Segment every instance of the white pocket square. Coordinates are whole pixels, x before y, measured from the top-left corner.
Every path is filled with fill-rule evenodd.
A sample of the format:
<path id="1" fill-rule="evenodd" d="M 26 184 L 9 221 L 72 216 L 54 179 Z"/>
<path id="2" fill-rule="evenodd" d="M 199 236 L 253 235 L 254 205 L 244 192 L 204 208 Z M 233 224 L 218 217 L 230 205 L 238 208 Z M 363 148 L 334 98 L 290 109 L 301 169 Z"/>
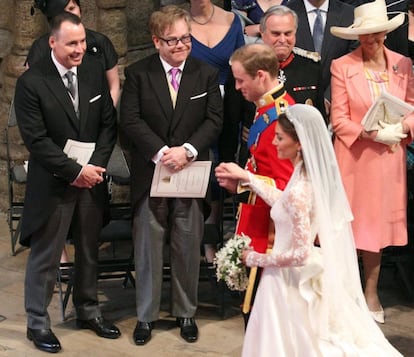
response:
<path id="1" fill-rule="evenodd" d="M 190 96 L 190 100 L 198 99 L 199 98 L 203 97 L 207 95 L 207 92 L 204 92 L 204 93 L 191 97 Z"/>
<path id="2" fill-rule="evenodd" d="M 96 101 L 101 98 L 101 95 L 98 95 L 89 100 L 89 103 L 92 103 Z"/>

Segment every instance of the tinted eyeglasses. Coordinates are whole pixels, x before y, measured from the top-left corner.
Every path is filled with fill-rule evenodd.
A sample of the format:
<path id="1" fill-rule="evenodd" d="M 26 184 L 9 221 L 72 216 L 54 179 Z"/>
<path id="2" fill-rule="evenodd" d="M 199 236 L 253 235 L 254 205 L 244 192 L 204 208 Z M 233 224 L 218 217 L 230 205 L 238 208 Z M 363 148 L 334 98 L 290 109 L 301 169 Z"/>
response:
<path id="1" fill-rule="evenodd" d="M 159 39 L 167 43 L 168 46 L 176 46 L 181 41 L 182 44 L 186 44 L 191 42 L 191 35 L 187 35 L 180 38 L 166 39 L 159 37 Z"/>

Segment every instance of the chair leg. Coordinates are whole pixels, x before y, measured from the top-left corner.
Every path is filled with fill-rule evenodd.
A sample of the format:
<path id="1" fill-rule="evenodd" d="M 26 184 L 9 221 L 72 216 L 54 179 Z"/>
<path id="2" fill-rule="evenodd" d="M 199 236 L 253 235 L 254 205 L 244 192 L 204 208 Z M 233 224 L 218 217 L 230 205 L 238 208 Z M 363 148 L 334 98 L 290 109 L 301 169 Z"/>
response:
<path id="1" fill-rule="evenodd" d="M 65 311 L 73 288 L 73 271 L 72 267 L 68 263 L 64 263 L 65 265 L 66 266 L 62 266 L 58 269 L 57 276 L 57 283 L 58 287 L 61 310 L 62 321 L 65 321 L 66 319 Z M 62 268 L 66 269 L 65 276 L 67 273 L 67 286 L 65 291 L 64 292 L 62 287 L 64 274 L 63 273 Z"/>
<path id="2" fill-rule="evenodd" d="M 66 319 L 65 313 L 67 305 L 68 305 L 69 298 L 71 294 L 73 287 L 73 283 L 72 278 L 68 281 L 67 285 L 67 289 L 66 289 L 63 301 L 62 308 L 62 320 L 65 321 Z"/>
<path id="3" fill-rule="evenodd" d="M 60 303 L 61 307 L 61 311 L 62 321 L 65 321 L 65 310 L 63 306 L 63 298 L 62 279 L 62 273 L 60 269 L 58 269 L 57 274 L 57 281 L 59 296 Z"/>
<path id="4" fill-rule="evenodd" d="M 17 225 L 15 229 L 13 227 L 13 220 L 14 222 L 13 214 L 11 214 L 10 221 L 10 227 L 11 239 L 11 243 L 12 255 L 15 256 L 16 254 L 16 245 L 20 235 L 21 229 L 21 218 L 18 219 L 18 221 Z"/>
<path id="5" fill-rule="evenodd" d="M 125 272 L 125 277 L 123 281 L 122 285 L 125 289 L 127 286 L 129 280 L 134 289 L 135 287 L 135 279 L 133 275 L 132 274 L 132 270 L 135 269 L 134 262 L 134 246 L 132 246 L 131 251 L 128 262 L 128 267 L 126 271 Z"/>
<path id="6" fill-rule="evenodd" d="M 132 274 L 131 270 L 127 270 L 126 273 L 126 275 L 124 279 L 122 284 L 123 288 L 126 288 L 128 283 L 128 281 L 130 281 L 133 288 L 135 288 L 135 279 L 133 275 Z"/>

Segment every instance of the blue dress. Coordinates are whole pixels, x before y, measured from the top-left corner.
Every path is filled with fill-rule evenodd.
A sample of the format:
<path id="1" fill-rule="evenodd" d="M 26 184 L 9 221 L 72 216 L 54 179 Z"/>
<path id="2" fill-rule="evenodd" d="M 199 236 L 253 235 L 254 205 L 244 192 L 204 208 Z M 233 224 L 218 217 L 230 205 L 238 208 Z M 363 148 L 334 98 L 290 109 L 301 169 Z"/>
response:
<path id="1" fill-rule="evenodd" d="M 261 21 L 260 20 L 264 13 L 257 1 L 253 0 L 233 0 L 232 2 L 232 6 L 234 9 L 242 11 L 247 13 L 247 17 L 251 20 L 256 24 L 257 24 Z"/>
<path id="2" fill-rule="evenodd" d="M 203 61 L 218 69 L 219 71 L 219 84 L 222 85 L 226 82 L 230 71 L 229 59 L 235 50 L 245 44 L 240 20 L 238 16 L 234 16 L 234 19 L 229 30 L 223 38 L 218 44 L 211 48 L 198 41 L 195 37 L 192 37 L 192 45 L 191 56 Z"/>
<path id="3" fill-rule="evenodd" d="M 247 13 L 247 17 L 256 24 L 259 24 L 264 12 L 256 0 L 232 0 L 232 8 L 238 10 L 242 11 Z M 286 5 L 288 1 L 283 1 L 282 0 L 281 5 Z"/>

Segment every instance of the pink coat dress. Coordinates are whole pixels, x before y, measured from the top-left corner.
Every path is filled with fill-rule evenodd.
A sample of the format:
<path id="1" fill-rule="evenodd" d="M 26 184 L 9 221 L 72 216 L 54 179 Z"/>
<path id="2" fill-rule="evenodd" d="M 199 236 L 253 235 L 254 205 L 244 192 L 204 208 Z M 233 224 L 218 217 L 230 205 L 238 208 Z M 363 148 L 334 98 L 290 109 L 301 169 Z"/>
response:
<path id="1" fill-rule="evenodd" d="M 334 144 L 336 154 L 343 181 L 354 216 L 353 231 L 357 248 L 373 252 L 379 252 L 382 248 L 392 245 L 399 246 L 407 244 L 407 230 L 406 209 L 407 201 L 406 168 L 406 146 L 412 139 L 414 132 L 414 113 L 406 119 L 411 131 L 409 137 L 402 141 L 395 152 L 390 152 L 387 145 L 368 140 L 360 140 L 359 136 L 362 130 L 361 121 L 373 102 L 364 72 L 361 47 L 353 52 L 333 61 L 331 67 L 332 79 L 331 83 L 332 91 L 331 119 L 336 138 Z M 388 92 L 414 105 L 414 80 L 411 60 L 385 48 L 389 81 Z"/>

